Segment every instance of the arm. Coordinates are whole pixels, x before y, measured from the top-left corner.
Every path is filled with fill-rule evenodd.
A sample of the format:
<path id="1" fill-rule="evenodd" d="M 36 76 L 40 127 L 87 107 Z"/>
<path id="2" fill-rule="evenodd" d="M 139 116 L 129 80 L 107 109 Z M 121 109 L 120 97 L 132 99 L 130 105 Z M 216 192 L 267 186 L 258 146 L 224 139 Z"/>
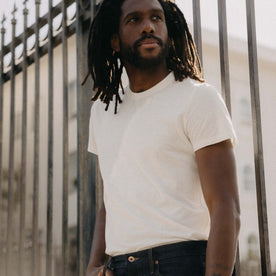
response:
<path id="1" fill-rule="evenodd" d="M 106 246 L 105 243 L 105 226 L 106 212 L 104 202 L 102 197 L 102 203 L 96 216 L 95 226 L 94 231 L 92 244 L 91 249 L 90 258 L 86 273 L 86 276 L 103 276 L 103 270 L 104 264 L 106 260 L 107 255 L 105 254 L 105 250 Z M 112 276 L 113 274 L 109 269 L 106 273 L 106 276 Z"/>
<path id="2" fill-rule="evenodd" d="M 230 140 L 202 148 L 195 153 L 204 197 L 209 210 L 211 221 L 211 227 L 208 242 L 206 258 L 206 276 L 228 276 L 232 275 L 233 268 L 235 260 L 237 243 L 240 225 L 239 213 L 240 213 L 236 175 L 235 161 L 233 149 Z"/>

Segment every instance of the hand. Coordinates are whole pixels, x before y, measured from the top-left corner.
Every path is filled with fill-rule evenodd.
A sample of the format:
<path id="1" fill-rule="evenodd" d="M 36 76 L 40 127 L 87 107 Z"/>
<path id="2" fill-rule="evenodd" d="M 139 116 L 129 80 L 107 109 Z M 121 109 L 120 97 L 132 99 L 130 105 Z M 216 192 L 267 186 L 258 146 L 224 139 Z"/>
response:
<path id="1" fill-rule="evenodd" d="M 86 272 L 86 276 L 104 276 L 103 272 L 104 268 L 104 264 L 103 266 L 97 267 L 88 267 Z M 107 275 L 105 276 L 115 276 L 115 274 L 109 269 L 107 269 L 105 274 Z"/>

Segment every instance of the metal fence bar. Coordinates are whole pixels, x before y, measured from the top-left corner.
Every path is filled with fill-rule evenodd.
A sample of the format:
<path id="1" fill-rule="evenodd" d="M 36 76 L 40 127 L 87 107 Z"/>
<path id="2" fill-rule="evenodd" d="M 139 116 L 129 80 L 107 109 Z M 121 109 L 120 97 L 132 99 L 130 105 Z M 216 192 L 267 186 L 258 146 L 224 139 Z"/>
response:
<path id="1" fill-rule="evenodd" d="M 230 78 L 229 61 L 228 42 L 227 21 L 226 0 L 218 0 L 218 11 L 219 33 L 220 56 L 221 81 L 221 90 L 227 107 L 230 114 L 232 113 L 231 102 L 231 97 Z M 235 264 L 235 270 L 236 276 L 240 276 L 240 266 L 239 245 L 237 248 L 237 252 Z"/>
<path id="2" fill-rule="evenodd" d="M 200 0 L 193 0 L 193 16 L 194 34 L 194 40 L 197 47 L 197 49 L 201 64 L 203 67 L 203 56 L 202 45 L 202 41 L 201 22 L 201 15 L 200 4 Z"/>
<path id="3" fill-rule="evenodd" d="M 78 164 L 77 172 L 78 186 L 78 199 L 77 230 L 77 254 L 78 258 L 77 263 L 77 270 L 78 276 L 83 276 L 85 271 L 84 258 L 84 254 L 83 250 L 84 246 L 83 241 L 83 218 L 82 214 L 84 210 L 84 204 L 83 200 L 84 194 L 83 188 L 84 180 L 84 176 L 85 178 L 84 172 L 81 172 L 81 167 L 84 168 L 83 146 L 80 135 L 81 127 L 80 125 L 81 121 L 80 114 L 80 109 L 81 105 L 80 98 L 81 89 L 80 84 L 82 76 L 84 75 L 82 66 L 83 60 L 83 52 L 82 54 L 83 43 L 82 38 L 83 28 L 81 20 L 81 10 L 80 1 L 78 0 L 76 2 L 76 25 L 77 55 L 77 108 L 78 138 L 77 136 L 78 144 L 77 156 Z"/>
<path id="4" fill-rule="evenodd" d="M 48 23 L 48 14 L 46 14 L 42 16 L 39 21 L 38 24 L 39 29 L 40 29 Z M 62 0 L 61 2 L 54 6 L 52 16 L 55 17 L 59 14 L 62 8 Z M 34 33 L 35 35 L 35 29 L 36 21 L 35 23 L 29 26 L 27 30 L 27 39 L 33 35 Z M 16 40 L 15 43 L 15 47 L 16 47 L 22 43 L 23 37 L 23 33 L 19 35 L 18 35 Z M 11 46 L 11 42 L 6 45 L 6 46 L 3 50 L 4 55 L 8 54 Z M 67 6 L 68 6 L 75 2 L 75 0 L 66 0 L 65 2 Z"/>
<path id="5" fill-rule="evenodd" d="M 88 174 L 88 193 L 89 197 L 86 197 L 87 207 L 89 211 L 86 215 L 87 216 L 86 220 L 87 220 L 89 225 L 90 233 L 88 233 L 86 238 L 87 242 L 86 251 L 86 265 L 88 264 L 91 250 L 91 246 L 93 235 L 94 226 L 96 215 L 97 194 L 96 193 L 98 185 L 99 184 L 97 178 L 99 172 L 98 161 L 98 156 L 88 153 L 86 147 L 86 154 L 88 154 L 88 165 L 89 169 Z M 91 23 L 98 8 L 96 0 L 90 0 L 90 5 Z M 88 107 L 86 117 L 87 115 L 87 126 L 90 115 L 90 110 L 91 106 L 89 103 Z M 87 88 L 90 91 L 92 91 L 92 80 Z M 86 44 L 88 41 L 88 32 L 86 38 Z M 86 52 L 86 58 L 88 55 L 87 50 Z M 87 131 L 87 137 L 88 133 Z M 90 94 L 89 97 L 90 99 Z M 87 140 L 88 141 L 88 136 Z"/>
<path id="6" fill-rule="evenodd" d="M 63 73 L 63 186 L 62 209 L 62 262 L 63 266 L 62 275 L 65 276 L 68 274 L 68 260 L 69 256 L 68 237 L 68 175 L 69 171 L 68 166 L 68 121 L 69 117 L 68 112 L 68 50 L 67 35 L 68 37 L 67 30 L 67 12 L 65 3 L 63 0 L 62 7 L 62 51 Z"/>
<path id="7" fill-rule="evenodd" d="M 11 21 L 12 25 L 12 36 L 11 59 L 11 85 L 10 90 L 11 94 L 10 101 L 10 125 L 9 148 L 9 162 L 8 185 L 8 206 L 7 227 L 7 276 L 12 274 L 13 263 L 12 260 L 13 241 L 14 221 L 14 161 L 14 149 L 15 127 L 15 48 L 14 44 L 15 38 L 16 21 L 15 16 L 16 8 L 14 5 L 13 16 Z"/>
<path id="8" fill-rule="evenodd" d="M 95 165 L 92 161 L 92 155 L 87 152 L 88 136 L 87 127 L 89 123 L 89 118 L 91 105 L 90 96 L 88 91 L 92 91 L 92 87 L 91 82 L 86 82 L 85 86 L 80 85 L 84 77 L 87 70 L 87 64 L 85 58 L 87 55 L 87 46 L 88 31 L 90 20 L 84 21 L 84 13 L 89 10 L 89 15 L 91 15 L 87 1 L 84 4 L 84 1 L 77 0 L 76 29 L 77 51 L 77 104 L 78 108 L 77 117 L 77 124 L 78 134 L 77 138 L 78 148 L 78 168 L 77 172 L 78 178 L 78 247 L 77 251 L 78 259 L 78 270 L 79 276 L 83 276 L 85 272 L 89 257 L 95 214 L 95 210 L 94 206 L 95 202 L 95 185 L 94 181 L 95 175 Z"/>
<path id="9" fill-rule="evenodd" d="M 25 6 L 23 10 L 24 20 L 23 48 L 23 86 L 22 117 L 22 131 L 21 154 L 21 166 L 20 189 L 20 227 L 19 250 L 19 270 L 18 275 L 23 275 L 23 261 L 25 250 L 24 251 L 25 233 L 25 216 L 26 198 L 25 200 L 26 192 L 26 166 L 27 132 L 27 75 L 27 40 L 26 35 L 28 10 L 26 6 L 27 1 L 24 1 Z"/>
<path id="10" fill-rule="evenodd" d="M 40 264 L 41 254 L 39 248 L 39 230 L 38 226 L 39 206 L 38 200 L 39 192 L 39 169 L 40 154 L 39 150 L 40 136 L 40 58 L 47 53 L 50 55 L 52 50 L 63 41 L 64 70 L 68 72 L 68 65 L 65 65 L 68 54 L 67 51 L 67 38 L 76 32 L 77 22 L 70 23 L 70 25 L 50 39 L 42 46 L 39 45 L 40 36 L 39 35 L 40 29 L 49 22 L 51 23 L 54 17 L 62 12 L 64 13 L 69 4 L 73 3 L 73 0 L 64 1 L 53 7 L 50 13 L 40 18 L 39 12 L 40 0 L 35 0 L 36 10 L 36 20 L 34 25 L 27 27 L 27 11 L 26 6 L 27 0 L 25 0 L 24 21 L 24 33 L 15 38 L 8 46 L 4 46 L 4 39 L 2 38 L 3 45 L 1 49 L 2 58 L 7 54 L 11 53 L 10 49 L 23 44 L 23 59 L 12 69 L 8 68 L 6 73 L 1 75 L 1 81 L 2 85 L 6 82 L 12 79 L 14 69 L 14 75 L 22 72 L 23 77 L 22 122 L 22 131 L 21 168 L 22 174 L 20 180 L 20 216 L 19 245 L 19 271 L 21 276 L 24 273 L 23 264 L 25 233 L 25 205 L 26 187 L 27 131 L 26 127 L 27 121 L 27 67 L 34 63 L 35 67 L 35 85 L 34 144 L 33 176 L 32 229 L 32 240 L 31 275 L 35 276 L 40 275 L 41 271 Z M 79 198 L 82 206 L 82 212 L 78 212 L 81 219 L 80 229 L 82 245 L 82 258 L 79 262 L 80 266 L 80 270 L 84 273 L 89 255 L 88 249 L 91 244 L 91 235 L 93 226 L 94 198 L 93 190 L 94 184 L 92 180 L 93 167 L 91 157 L 87 152 L 87 135 L 79 134 L 79 156 L 82 160 L 82 165 L 79 166 L 79 175 L 81 175 L 79 183 L 82 188 L 82 194 Z M 82 73 L 79 74 L 78 85 L 81 97 L 79 105 L 79 129 L 86 130 L 88 125 L 90 106 L 90 95 L 86 92 L 92 89 L 90 84 L 84 88 L 80 88 L 80 83 L 83 77 L 83 72 L 86 68 L 86 62 L 80 62 L 79 57 L 85 55 L 87 33 L 90 19 L 90 15 L 94 13 L 93 9 L 95 2 L 90 11 L 82 8 L 79 13 L 80 25 L 80 36 L 81 40 L 78 46 L 80 46 L 78 54 L 79 68 L 82 68 Z M 66 266 L 68 266 L 68 237 L 66 237 L 68 228 L 68 207 L 65 207 L 68 203 L 68 180 L 64 175 L 63 208 L 63 223 L 64 270 L 63 274 L 66 275 Z M 68 144 L 68 138 L 65 133 L 69 132 L 65 122 L 68 121 L 68 110 L 66 112 L 66 105 L 68 109 L 68 97 L 66 100 L 68 89 L 68 80 L 64 72 L 64 150 Z M 51 84 L 48 92 L 49 96 L 48 157 L 48 183 L 50 183 L 51 173 L 51 166 L 50 162 L 51 158 L 51 127 L 50 123 L 52 119 L 50 90 Z M 27 39 L 34 33 L 35 41 L 35 47 L 32 53 L 27 53 Z M 68 152 L 64 151 L 64 174 L 68 175 Z M 47 209 L 47 230 L 49 234 L 49 215 L 51 212 L 49 208 L 49 184 L 48 184 Z M 46 258 L 47 276 L 51 273 L 51 266 Z M 46 252 L 49 259 L 53 258 L 48 247 Z M 49 235 L 47 233 L 47 242 L 49 246 Z M 2 23 L 2 36 L 4 35 L 4 29 Z M 15 269 L 11 265 L 8 269 Z M 8 186 L 13 189 L 13 184 Z M 49 84 L 51 77 L 49 73 Z M 11 60 L 15 62 L 15 57 Z M 13 180 L 13 175 L 9 178 Z M 13 169 L 10 165 L 9 170 Z M 10 234 L 15 232 L 8 231 Z M 1 64 L 3 70 L 3 61 Z M 63 21 L 66 22 L 65 16 Z M 9 215 L 9 219 L 13 218 Z M 49 68 L 51 68 L 50 61 Z M 9 157 L 14 156 L 10 154 Z"/>
<path id="11" fill-rule="evenodd" d="M 1 209 L 2 203 L 2 189 L 3 173 L 2 175 L 3 167 L 2 157 L 3 141 L 2 143 L 3 135 L 3 96 L 4 88 L 3 90 L 4 82 L 3 78 L 4 66 L 4 56 L 3 52 L 5 37 L 5 32 L 4 23 L 6 19 L 5 20 L 5 15 L 3 15 L 1 30 L 1 42 L 0 63 L 0 219 L 2 215 L 2 207 Z M 4 255 L 4 248 L 5 248 L 2 242 L 4 243 L 3 237 L 5 233 L 2 233 L 3 227 L 4 226 L 0 226 L 0 247 L 1 245 L 0 253 L 0 257 Z M 5 265 L 5 263 L 3 260 L 3 256 L 1 261 L 0 259 L 1 264 Z"/>
<path id="12" fill-rule="evenodd" d="M 48 22 L 48 14 L 43 15 L 45 16 L 39 17 L 38 28 L 40 29 L 45 26 Z M 27 39 L 31 37 L 31 36 L 35 34 L 36 23 L 33 24 L 27 28 L 27 32 L 26 33 Z M 62 2 L 59 3 L 53 7 L 53 14 L 52 12 L 53 17 L 55 17 L 60 14 L 60 12 L 62 8 Z M 41 57 L 48 53 L 48 43 L 44 43 L 40 48 L 39 55 L 39 57 Z M 71 36 L 75 34 L 75 27 L 76 23 L 74 20 L 68 27 L 68 35 Z M 58 33 L 55 37 L 53 43 L 54 47 L 58 46 L 62 42 L 61 33 Z M 21 34 L 16 37 L 15 43 L 15 47 L 16 47 L 22 43 L 23 39 L 23 34 Z M 29 66 L 35 62 L 35 54 L 33 53 L 28 55 L 28 64 Z M 9 50 L 10 48 L 12 43 L 8 43 L 3 49 L 3 54 L 4 56 L 11 52 Z M 10 72 L 11 71 L 7 70 L 4 75 L 4 80 L 5 82 L 9 80 L 10 76 L 9 77 Z M 22 62 L 17 63 L 17 71 L 15 72 L 20 73 L 22 70 Z M 67 7 L 76 1 L 74 0 L 66 0 L 65 2 Z M 86 21 L 89 13 L 85 12 L 84 17 Z"/>
<path id="13" fill-rule="evenodd" d="M 93 19 L 97 8 L 97 5 L 96 0 L 90 0 L 90 7 L 91 21 L 91 23 Z"/>
<path id="14" fill-rule="evenodd" d="M 252 110 L 253 130 L 254 151 L 256 186 L 258 214 L 259 227 L 260 249 L 261 254 L 262 276 L 271 276 L 270 250 L 269 245 L 268 222 L 267 216 L 266 195 L 265 182 L 264 167 L 263 152 L 262 135 L 261 114 L 260 107 L 259 84 L 257 49 L 255 14 L 255 7 L 254 0 L 246 0 L 247 23 L 248 41 L 249 66 L 250 72 L 250 79 L 251 101 Z"/>
<path id="15" fill-rule="evenodd" d="M 35 38 L 35 103 L 34 126 L 34 158 L 33 193 L 33 234 L 32 241 L 33 239 L 32 254 L 32 276 L 38 276 L 40 271 L 39 270 L 39 254 L 40 256 L 38 244 L 39 240 L 38 225 L 38 212 L 39 204 L 38 206 L 39 186 L 39 135 L 40 127 L 39 123 L 40 115 L 40 67 L 39 44 L 39 12 L 40 0 L 35 0 L 36 10 Z"/>
<path id="16" fill-rule="evenodd" d="M 221 79 L 221 89 L 227 106 L 230 113 L 231 115 L 231 98 L 230 81 L 229 64 L 228 45 L 227 24 L 226 2 L 226 0 L 218 0 L 218 9 L 219 31 L 219 37 L 220 53 L 220 57 Z"/>
<path id="17" fill-rule="evenodd" d="M 48 0 L 48 174 L 47 197 L 47 235 L 46 258 L 46 276 L 52 276 L 52 262 L 53 240 L 53 111 L 54 113 L 53 104 L 53 35 L 52 12 L 52 0 Z"/>

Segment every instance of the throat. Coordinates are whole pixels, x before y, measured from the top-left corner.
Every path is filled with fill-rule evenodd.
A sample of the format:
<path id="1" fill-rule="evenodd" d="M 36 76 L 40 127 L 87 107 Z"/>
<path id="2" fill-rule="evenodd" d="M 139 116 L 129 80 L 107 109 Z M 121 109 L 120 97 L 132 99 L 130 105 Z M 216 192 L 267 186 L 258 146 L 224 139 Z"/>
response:
<path id="1" fill-rule="evenodd" d="M 159 68 L 155 70 L 130 70 L 130 69 L 126 67 L 126 69 L 128 76 L 130 84 L 130 88 L 133 92 L 140 93 L 145 91 L 151 88 L 160 82 L 167 77 L 170 72 L 167 68 Z"/>

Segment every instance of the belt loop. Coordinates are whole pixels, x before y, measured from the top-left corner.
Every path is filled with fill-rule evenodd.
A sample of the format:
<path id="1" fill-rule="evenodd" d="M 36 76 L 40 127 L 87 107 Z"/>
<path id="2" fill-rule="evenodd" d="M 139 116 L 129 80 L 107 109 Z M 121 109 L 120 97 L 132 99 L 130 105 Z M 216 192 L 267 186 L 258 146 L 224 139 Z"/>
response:
<path id="1" fill-rule="evenodd" d="M 153 276 L 154 272 L 154 263 L 152 253 L 152 248 L 148 250 L 149 260 L 150 272 Z"/>
<path id="2" fill-rule="evenodd" d="M 156 267 L 156 271 L 155 276 L 161 276 L 160 272 L 159 271 L 159 263 L 157 260 Z"/>

